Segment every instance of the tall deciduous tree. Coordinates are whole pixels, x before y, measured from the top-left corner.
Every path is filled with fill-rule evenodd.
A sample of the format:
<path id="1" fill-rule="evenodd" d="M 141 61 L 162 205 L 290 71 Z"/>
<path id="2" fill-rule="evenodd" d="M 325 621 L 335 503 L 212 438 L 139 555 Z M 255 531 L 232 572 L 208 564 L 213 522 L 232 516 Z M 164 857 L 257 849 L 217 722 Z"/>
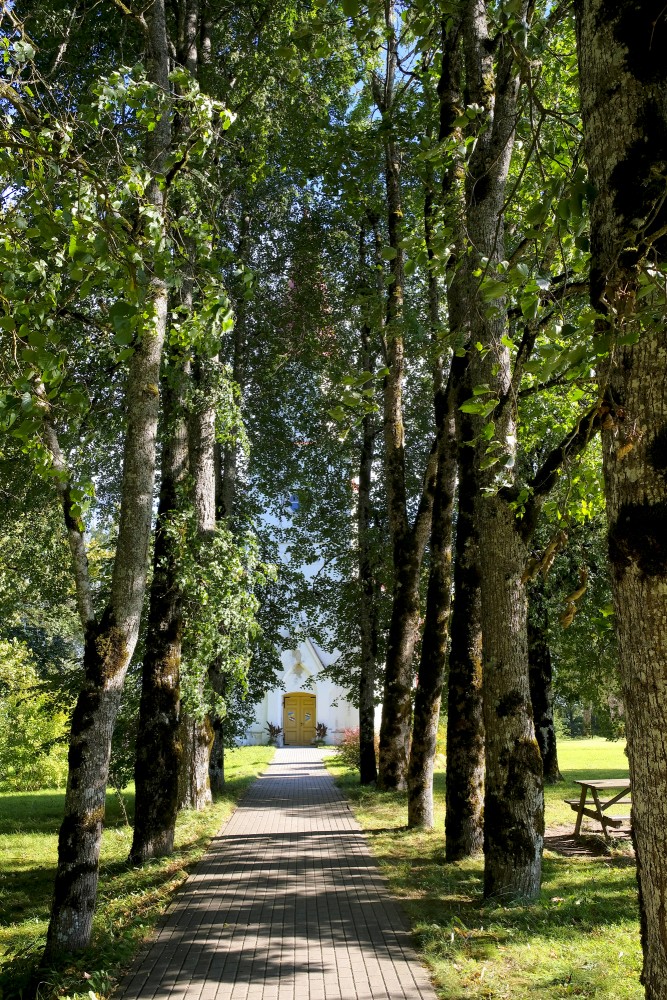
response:
<path id="1" fill-rule="evenodd" d="M 419 589 L 422 561 L 429 535 L 437 461 L 436 446 L 432 447 L 424 477 L 424 487 L 418 508 L 411 523 L 407 505 L 403 387 L 405 369 L 403 210 L 400 179 L 401 153 L 393 133 L 393 116 L 396 97 L 399 44 L 394 22 L 395 12 L 393 2 L 385 3 L 386 63 L 384 79 L 375 73 L 373 80 L 374 96 L 384 122 L 383 138 L 384 148 L 389 268 L 391 279 L 388 290 L 384 343 L 387 372 L 384 379 L 384 458 L 389 521 L 393 551 L 394 580 L 392 614 L 388 633 L 380 743 L 378 785 L 385 790 L 406 788 L 412 711 L 413 657 L 418 634 L 420 605 Z"/>
<path id="2" fill-rule="evenodd" d="M 150 279 L 146 303 L 147 320 L 131 362 L 126 398 L 127 418 L 124 453 L 120 519 L 110 600 L 101 618 L 95 619 L 89 590 L 83 526 L 73 512 L 65 474 L 61 475 L 63 507 L 72 549 L 80 612 L 85 631 L 84 666 L 86 676 L 72 719 L 65 815 L 59 834 L 58 862 L 45 959 L 86 947 L 89 941 L 96 898 L 102 828 L 112 733 L 125 674 L 138 637 L 148 567 L 158 414 L 160 365 L 168 312 L 168 286 L 158 267 Z M 157 246 L 166 234 L 164 185 L 161 181 L 171 143 L 169 59 L 164 2 L 155 0 L 144 19 L 148 78 L 160 94 L 161 110 L 146 138 L 146 159 L 152 178 L 148 195 L 152 208 L 152 225 L 158 228 Z M 64 462 L 47 414 L 44 433 L 56 467 Z"/>
<path id="3" fill-rule="evenodd" d="M 586 159 L 595 193 L 591 209 L 591 302 L 600 315 L 597 332 L 608 341 L 610 357 L 602 376 L 609 412 L 603 423 L 603 457 L 609 531 L 609 547 L 627 725 L 628 747 L 633 794 L 633 834 L 637 849 L 644 964 L 642 978 L 649 1000 L 667 996 L 667 948 L 665 942 L 665 912 L 667 896 L 667 763 L 663 721 L 667 703 L 667 632 L 664 625 L 667 582 L 667 393 L 664 386 L 667 355 L 664 290 L 666 250 L 667 124 L 667 65 L 664 58 L 667 30 L 664 7 L 658 2 L 639 4 L 626 0 L 613 4 L 595 0 L 583 0 L 578 6 L 578 45 Z"/>
<path id="4" fill-rule="evenodd" d="M 485 459 L 486 445 L 477 443 L 478 485 L 486 491 L 475 500 L 475 516 L 479 538 L 483 632 L 483 679 L 486 752 L 485 809 L 485 895 L 507 897 L 533 897 L 540 888 L 543 822 L 542 765 L 533 725 L 529 691 L 526 628 L 526 598 L 522 578 L 527 552 L 509 496 L 501 493 Z M 510 355 L 506 340 L 506 305 L 501 300 L 493 311 L 485 308 L 475 270 L 495 267 L 504 257 L 504 202 L 513 146 L 519 84 L 514 48 L 509 35 L 500 36 L 495 56 L 489 34 L 489 6 L 482 0 L 471 0 L 464 20 L 464 46 L 467 87 L 470 99 L 483 109 L 483 125 L 468 164 L 466 187 L 466 228 L 471 247 L 467 257 L 471 379 L 473 386 L 484 385 L 503 403 L 494 414 L 493 435 L 503 448 L 506 490 L 513 482 L 517 447 L 516 410 L 511 391 Z M 522 4 L 519 15 L 524 21 L 528 15 L 527 4 Z"/>

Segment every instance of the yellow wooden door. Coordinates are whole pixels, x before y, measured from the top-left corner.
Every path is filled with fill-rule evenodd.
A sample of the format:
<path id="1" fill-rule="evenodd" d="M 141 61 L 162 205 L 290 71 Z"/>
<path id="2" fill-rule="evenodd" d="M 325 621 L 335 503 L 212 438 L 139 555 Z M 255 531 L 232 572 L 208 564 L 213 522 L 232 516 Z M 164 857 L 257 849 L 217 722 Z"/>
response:
<path id="1" fill-rule="evenodd" d="M 315 695 L 304 693 L 286 694 L 284 701 L 284 742 L 286 746 L 305 745 L 309 744 L 315 739 L 315 706 L 316 702 Z"/>

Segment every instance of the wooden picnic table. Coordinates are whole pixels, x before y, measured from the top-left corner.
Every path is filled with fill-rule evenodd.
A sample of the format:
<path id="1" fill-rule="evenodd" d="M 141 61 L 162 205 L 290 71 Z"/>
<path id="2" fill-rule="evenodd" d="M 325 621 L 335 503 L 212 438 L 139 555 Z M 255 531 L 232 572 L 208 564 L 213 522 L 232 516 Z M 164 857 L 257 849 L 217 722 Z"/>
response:
<path id="1" fill-rule="evenodd" d="M 574 836 L 579 837 L 584 815 L 600 823 L 606 840 L 609 840 L 608 827 L 617 828 L 630 821 L 631 816 L 612 816 L 607 812 L 612 806 L 631 803 L 630 778 L 618 779 L 580 779 L 575 782 L 581 786 L 581 793 L 579 799 L 569 799 L 565 800 L 577 814 Z M 620 790 L 609 798 L 601 799 L 599 794 L 614 789 Z"/>

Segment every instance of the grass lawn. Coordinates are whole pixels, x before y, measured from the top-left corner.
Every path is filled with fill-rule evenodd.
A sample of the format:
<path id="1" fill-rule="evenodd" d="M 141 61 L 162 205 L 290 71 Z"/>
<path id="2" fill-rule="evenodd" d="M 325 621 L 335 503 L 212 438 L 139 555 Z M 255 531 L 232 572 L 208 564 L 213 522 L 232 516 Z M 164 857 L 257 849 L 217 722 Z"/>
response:
<path id="1" fill-rule="evenodd" d="M 232 812 L 237 801 L 254 778 L 263 771 L 275 752 L 273 747 L 244 747 L 226 752 L 226 791 L 206 813 L 183 812 L 178 819 L 175 854 L 135 869 L 127 864 L 132 832 L 126 824 L 114 792 L 108 795 L 101 859 L 99 896 L 94 926 L 93 946 L 85 956 L 47 977 L 39 995 L 42 1000 L 59 995 L 90 1000 L 89 991 L 102 997 L 109 993 L 117 977 L 129 963 L 139 945 L 169 903 L 173 893 Z M 19 996 L 45 940 L 57 854 L 57 835 L 63 811 L 64 792 L 0 793 L 0 999 L 9 1000 Z M 134 806 L 133 792 L 127 792 L 123 797 L 131 819 Z"/>
<path id="2" fill-rule="evenodd" d="M 336 766 L 334 756 L 327 761 L 352 803 L 358 820 L 369 833 L 371 845 L 396 896 L 400 898 L 415 930 L 417 947 L 431 968 L 442 1000 L 527 1000 L 576 997 L 600 1000 L 640 1000 L 645 994 L 639 983 L 641 962 L 634 862 L 621 847 L 602 857 L 567 857 L 546 851 L 541 898 L 529 905 L 484 905 L 482 898 L 482 860 L 444 864 L 444 773 L 437 773 L 435 783 L 437 827 L 431 833 L 407 831 L 407 796 L 360 788 L 357 775 Z M 623 744 L 596 739 L 560 742 L 559 759 L 565 782 L 546 790 L 546 827 L 574 830 L 575 813 L 561 800 L 578 796 L 574 778 L 614 778 L 628 775 Z"/>

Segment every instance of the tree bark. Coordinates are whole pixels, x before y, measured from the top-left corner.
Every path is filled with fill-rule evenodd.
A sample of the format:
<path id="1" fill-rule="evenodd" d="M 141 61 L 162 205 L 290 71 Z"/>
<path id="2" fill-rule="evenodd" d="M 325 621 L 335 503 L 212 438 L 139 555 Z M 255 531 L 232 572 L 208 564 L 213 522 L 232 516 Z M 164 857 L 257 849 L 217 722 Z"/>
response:
<path id="1" fill-rule="evenodd" d="M 193 501 L 198 534 L 198 544 L 203 547 L 215 532 L 216 512 L 215 480 L 216 476 L 215 449 L 215 434 L 216 414 L 215 407 L 207 404 L 208 395 L 206 365 L 211 359 L 199 358 L 193 362 L 193 382 L 196 400 L 188 418 L 188 439 L 191 475 L 193 486 Z M 209 773 L 209 761 L 213 740 L 213 729 L 211 721 L 207 716 L 202 718 L 184 715 L 181 728 L 182 738 L 184 742 L 184 757 L 181 768 L 181 784 L 180 807 L 198 810 L 206 808 L 212 801 Z"/>
<path id="2" fill-rule="evenodd" d="M 234 440 L 222 446 L 218 445 L 216 449 L 217 464 L 216 469 L 217 478 L 216 492 L 219 517 L 229 519 L 233 516 L 238 482 L 239 447 Z M 248 308 L 246 284 L 242 275 L 235 284 L 235 312 L 232 369 L 232 377 L 242 399 L 245 387 L 248 346 L 248 335 L 247 318 Z M 250 224 L 251 220 L 244 199 L 240 207 L 239 235 L 236 251 L 236 260 L 241 267 L 245 266 L 249 256 Z"/>
<path id="3" fill-rule="evenodd" d="M 527 634 L 527 602 L 523 576 L 528 554 L 512 505 L 517 436 L 515 402 L 508 399 L 511 377 L 509 350 L 503 342 L 507 322 L 505 300 L 497 300 L 495 313 L 490 316 L 479 292 L 479 281 L 471 272 L 486 259 L 491 270 L 504 256 L 503 214 L 507 178 L 513 145 L 519 81 L 509 41 L 501 38 L 495 67 L 484 1 L 472 0 L 465 19 L 464 42 L 467 81 L 471 99 L 484 108 L 484 125 L 470 159 L 466 186 L 467 230 L 472 247 L 468 260 L 471 344 L 481 343 L 486 352 L 471 351 L 471 378 L 473 385 L 486 384 L 502 404 L 495 411 L 494 438 L 501 443 L 505 471 L 499 484 L 492 472 L 481 468 L 486 449 L 480 442 L 475 446 L 481 492 L 476 503 L 475 517 L 479 536 L 483 633 L 483 693 L 486 751 L 484 852 L 485 856 L 485 897 L 533 899 L 540 889 L 543 833 L 543 788 L 542 765 L 533 724 L 528 675 Z M 475 418 L 477 435 L 482 431 L 482 420 Z M 521 14 L 527 18 L 527 3 Z"/>
<path id="4" fill-rule="evenodd" d="M 596 194 L 591 207 L 591 302 L 600 315 L 599 332 L 612 342 L 605 375 L 608 412 L 602 426 L 603 459 L 609 533 L 609 546 L 632 787 L 633 835 L 637 852 L 642 943 L 644 956 L 642 979 L 648 1000 L 657 1000 L 667 995 L 667 760 L 664 719 L 667 708 L 667 631 L 665 627 L 665 596 L 667 592 L 667 426 L 667 343 L 663 288 L 638 300 L 641 281 L 651 280 L 646 266 L 664 267 L 667 254 L 665 192 L 667 173 L 667 64 L 664 59 L 667 31 L 663 6 L 655 2 L 640 5 L 624 0 L 613 5 L 597 0 L 582 0 L 577 9 L 581 103 L 584 127 L 584 150 Z"/>
<path id="5" fill-rule="evenodd" d="M 178 543 L 173 517 L 183 506 L 183 482 L 187 469 L 187 436 L 183 413 L 183 367 L 176 362 L 163 377 L 163 445 L 159 502 L 155 538 L 152 579 L 142 676 L 135 769 L 135 818 L 130 860 L 138 864 L 150 858 L 170 854 L 173 850 L 175 826 L 178 808 L 178 776 L 180 768 L 181 745 L 179 739 L 180 667 L 183 626 L 183 597 L 178 582 Z"/>
<path id="6" fill-rule="evenodd" d="M 213 727 L 207 717 L 202 720 L 190 716 L 182 715 L 179 733 L 183 746 L 182 762 L 179 777 L 178 799 L 180 808 L 202 811 L 212 804 L 211 785 L 209 775 L 209 762 L 214 739 Z"/>
<path id="7" fill-rule="evenodd" d="M 147 576 L 155 466 L 160 364 L 168 312 L 168 290 L 164 279 L 155 273 L 150 282 L 147 306 L 150 317 L 131 362 L 126 399 L 127 425 L 124 450 L 119 531 L 112 578 L 110 603 L 99 622 L 87 624 L 84 651 L 84 682 L 72 719 L 64 819 L 59 834 L 57 870 L 44 961 L 85 948 L 89 944 L 97 891 L 101 838 L 112 733 L 126 672 L 137 641 Z M 167 105 L 147 140 L 147 163 L 155 175 L 162 173 L 171 140 L 168 50 L 163 0 L 155 0 L 147 12 L 148 76 L 162 91 Z M 164 191 L 156 179 L 148 191 L 156 216 L 164 227 Z"/>
<path id="8" fill-rule="evenodd" d="M 436 421 L 438 428 L 438 464 L 430 541 L 430 566 L 425 619 L 417 686 L 415 694 L 414 717 L 408 776 L 408 827 L 430 828 L 434 827 L 433 790 L 433 776 L 442 689 L 447 658 L 452 576 L 452 524 L 456 477 L 456 464 L 454 396 L 450 382 L 446 388 L 441 387 L 436 398 Z"/>
<path id="9" fill-rule="evenodd" d="M 374 575 L 374 567 L 370 539 L 370 497 L 375 433 L 371 414 L 366 414 L 362 421 L 362 444 L 360 458 L 358 501 L 358 526 L 360 602 L 359 617 L 360 639 L 359 716 L 360 748 L 360 784 L 367 785 L 377 782 L 377 765 L 375 747 L 375 684 L 377 668 L 378 642 L 378 590 Z"/>
<path id="10" fill-rule="evenodd" d="M 378 592 L 370 537 L 371 519 L 371 495 L 375 434 L 373 415 L 368 413 L 363 416 L 361 429 L 362 437 L 359 466 L 359 479 L 357 509 L 358 525 L 359 615 L 360 650 L 359 703 L 360 783 L 366 785 L 377 782 L 377 765 L 375 747 L 375 689 L 378 649 Z M 373 371 L 375 359 L 371 341 L 372 333 L 370 326 L 364 322 L 361 328 L 361 341 L 360 364 L 362 371 Z M 365 231 L 362 226 L 360 234 L 360 270 L 365 272 Z"/>
<path id="11" fill-rule="evenodd" d="M 479 542 L 474 514 L 478 493 L 478 486 L 473 449 L 465 443 L 472 440 L 474 433 L 469 415 L 461 412 L 457 406 L 471 395 L 469 383 L 463 382 L 457 399 L 456 430 L 457 436 L 458 498 L 454 570 L 454 597 L 451 627 L 451 645 L 448 664 L 447 762 L 446 779 L 445 854 L 447 862 L 457 861 L 481 853 L 483 845 L 484 775 L 485 766 L 482 679 L 481 585 L 479 562 Z"/>
<path id="12" fill-rule="evenodd" d="M 421 566 L 429 531 L 437 462 L 435 443 L 429 456 L 420 505 L 413 525 L 409 524 L 405 477 L 405 449 L 402 400 L 404 372 L 403 306 L 404 256 L 402 244 L 402 210 L 400 180 L 400 153 L 392 136 L 391 120 L 398 55 L 398 43 L 393 24 L 394 10 L 392 1 L 388 0 L 385 9 L 385 21 L 388 33 L 385 81 L 373 78 L 375 98 L 386 125 L 384 137 L 386 197 L 389 244 L 393 252 L 390 269 L 393 280 L 388 290 L 385 335 L 386 366 L 389 370 L 383 385 L 384 454 L 386 487 L 394 569 L 393 600 L 387 647 L 380 742 L 378 785 L 383 790 L 405 789 L 407 783 L 412 707 L 412 690 L 414 675 L 414 651 L 418 634 L 420 605 L 419 594 Z"/>
<path id="13" fill-rule="evenodd" d="M 209 766 L 209 777 L 211 792 L 214 795 L 223 792 L 225 787 L 225 751 L 224 728 L 223 720 L 216 716 L 212 720 L 214 736 L 213 744 L 211 750 Z"/>
<path id="14" fill-rule="evenodd" d="M 428 308 L 431 337 L 436 357 L 433 369 L 434 409 L 437 444 L 437 467 L 430 537 L 430 564 L 425 618 L 415 699 L 408 777 L 408 827 L 430 828 L 434 826 L 433 777 L 442 690 L 445 674 L 451 605 L 453 512 L 457 469 L 455 404 L 457 383 L 463 367 L 458 357 L 451 360 L 447 385 L 444 384 L 444 360 L 438 339 L 440 332 L 440 300 L 437 256 L 435 248 L 435 229 L 438 211 L 434 172 L 427 169 L 424 203 L 424 233 L 428 259 Z M 455 21 L 449 30 L 443 23 L 442 71 L 438 87 L 440 110 L 439 142 L 452 133 L 452 119 L 445 113 L 449 101 L 455 102 L 461 61 L 457 58 L 459 26 Z M 455 184 L 454 179 L 445 177 L 442 193 L 447 194 Z"/>
<path id="15" fill-rule="evenodd" d="M 543 763 L 544 779 L 546 783 L 553 784 L 563 780 L 559 769 L 553 707 L 553 679 L 552 664 L 548 633 L 548 610 L 544 590 L 543 581 L 539 576 L 531 587 L 529 595 L 528 635 L 529 676 L 531 699 L 536 735 Z"/>

